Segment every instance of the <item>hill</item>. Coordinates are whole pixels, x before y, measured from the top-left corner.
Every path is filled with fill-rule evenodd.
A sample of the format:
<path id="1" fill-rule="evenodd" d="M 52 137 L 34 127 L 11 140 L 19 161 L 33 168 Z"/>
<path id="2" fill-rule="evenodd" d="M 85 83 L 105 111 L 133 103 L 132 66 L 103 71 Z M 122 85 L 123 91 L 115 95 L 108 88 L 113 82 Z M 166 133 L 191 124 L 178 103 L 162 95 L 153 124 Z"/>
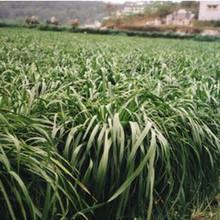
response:
<path id="1" fill-rule="evenodd" d="M 96 20 L 100 20 L 107 15 L 106 8 L 106 3 L 97 1 L 83 2 L 79 1 L 69 2 L 29 2 L 22 1 L 20 2 L 0 2 L 0 20 L 10 20 L 23 21 L 28 16 L 34 15 L 39 17 L 41 23 L 52 16 L 56 16 L 61 23 L 66 23 L 69 19 L 78 18 L 81 24 L 93 22 Z"/>

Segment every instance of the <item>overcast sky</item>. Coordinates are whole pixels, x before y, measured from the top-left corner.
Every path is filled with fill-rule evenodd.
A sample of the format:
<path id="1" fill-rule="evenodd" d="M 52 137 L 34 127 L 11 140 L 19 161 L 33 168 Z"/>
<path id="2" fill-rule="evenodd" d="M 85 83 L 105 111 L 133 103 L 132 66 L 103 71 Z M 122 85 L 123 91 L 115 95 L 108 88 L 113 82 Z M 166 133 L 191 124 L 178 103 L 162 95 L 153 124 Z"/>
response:
<path id="1" fill-rule="evenodd" d="M 127 1 L 131 2 L 130 1 L 136 2 L 134 1 L 142 1 L 140 0 L 72 0 L 73 1 L 101 1 L 115 3 L 123 3 Z M 24 1 L 30 1 L 28 0 L 21 0 Z M 54 1 L 52 0 L 45 0 L 48 1 Z M 57 1 L 61 1 L 63 0 L 55 0 Z M 5 0 L 0 0 L 0 1 L 4 1 Z M 31 0 L 34 1 L 38 1 L 36 0 Z M 44 0 L 39 0 L 42 1 L 46 1 Z M 14 0 L 10 0 L 8 1 L 12 1 Z M 68 1 L 68 0 L 64 0 L 64 1 Z M 70 0 L 69 0 L 70 1 L 72 1 Z"/>
<path id="2" fill-rule="evenodd" d="M 103 1 L 107 2 L 120 3 L 124 3 L 126 0 L 105 0 Z M 134 0 L 127 0 L 129 1 L 136 1 Z"/>
<path id="3" fill-rule="evenodd" d="M 74 1 L 101 1 L 115 3 L 123 3 L 127 1 L 131 2 L 130 1 L 136 2 L 134 1 L 145 1 L 143 0 L 71 0 Z M 45 0 L 48 1 L 55 1 L 53 0 Z M 24 1 L 30 1 L 28 0 L 21 0 Z M 66 1 L 72 1 L 70 0 L 63 0 Z M 55 0 L 58 1 L 63 1 L 61 0 Z M 173 0 L 176 1 L 181 1 L 179 0 Z M 5 0 L 0 0 L 0 1 L 4 1 Z M 38 1 L 36 0 L 31 0 L 34 1 Z M 44 0 L 39 0 L 42 1 L 46 1 Z M 8 0 L 10 1 L 12 0 Z M 165 0 L 161 0 L 163 1 Z"/>

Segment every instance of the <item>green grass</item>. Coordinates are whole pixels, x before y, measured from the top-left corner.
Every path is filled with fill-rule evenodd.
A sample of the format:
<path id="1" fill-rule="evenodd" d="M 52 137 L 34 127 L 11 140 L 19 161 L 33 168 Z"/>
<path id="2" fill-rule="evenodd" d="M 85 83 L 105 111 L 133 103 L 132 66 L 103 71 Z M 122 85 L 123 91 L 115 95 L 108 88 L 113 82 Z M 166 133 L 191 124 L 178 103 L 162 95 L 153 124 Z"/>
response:
<path id="1" fill-rule="evenodd" d="M 193 210 L 205 207 L 219 192 L 220 152 L 220 70 L 220 44 L 216 42 L 198 42 L 187 40 L 148 39 L 122 36 L 108 36 L 52 32 L 41 32 L 34 30 L 1 28 L 0 33 L 0 160 L 0 214 L 2 219 L 104 219 L 108 220 L 119 219 L 181 219 L 188 218 Z"/>

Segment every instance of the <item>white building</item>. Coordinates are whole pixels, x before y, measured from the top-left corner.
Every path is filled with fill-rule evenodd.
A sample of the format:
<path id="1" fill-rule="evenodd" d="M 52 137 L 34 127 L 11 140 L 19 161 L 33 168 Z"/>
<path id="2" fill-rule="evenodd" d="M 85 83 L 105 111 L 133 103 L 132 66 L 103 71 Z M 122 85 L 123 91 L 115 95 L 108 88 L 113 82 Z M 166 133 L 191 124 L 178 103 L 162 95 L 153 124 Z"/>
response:
<path id="1" fill-rule="evenodd" d="M 145 7 L 147 3 L 143 1 L 138 1 L 136 2 L 126 2 L 125 1 L 124 6 L 121 12 L 123 14 L 135 14 L 144 13 Z"/>
<path id="2" fill-rule="evenodd" d="M 102 23 L 96 20 L 94 23 L 89 24 L 85 24 L 84 27 L 85 28 L 97 29 L 101 28 Z"/>
<path id="3" fill-rule="evenodd" d="M 214 20 L 220 20 L 220 1 L 202 1 L 200 2 L 199 13 L 199 20 L 209 21 Z"/>
<path id="4" fill-rule="evenodd" d="M 191 12 L 184 9 L 180 9 L 177 11 L 175 11 L 171 14 L 167 15 L 166 20 L 165 24 L 166 23 L 168 25 L 186 25 L 186 26 L 190 25 L 192 20 L 193 20 L 194 16 L 195 15 Z"/>
<path id="5" fill-rule="evenodd" d="M 180 9 L 168 15 L 165 18 L 161 19 L 157 19 L 151 20 L 146 22 L 146 25 L 153 25 L 157 26 L 164 25 L 172 25 L 183 26 L 187 26 L 191 25 L 192 21 L 194 18 L 194 14 L 190 11 L 188 11 L 184 9 Z"/>

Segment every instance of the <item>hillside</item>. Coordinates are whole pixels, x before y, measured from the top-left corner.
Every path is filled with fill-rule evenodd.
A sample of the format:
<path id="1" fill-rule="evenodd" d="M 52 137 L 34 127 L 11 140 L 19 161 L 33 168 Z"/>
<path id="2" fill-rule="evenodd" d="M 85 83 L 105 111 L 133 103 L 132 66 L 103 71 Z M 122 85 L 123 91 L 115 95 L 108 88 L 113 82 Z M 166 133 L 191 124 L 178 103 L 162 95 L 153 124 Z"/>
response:
<path id="1" fill-rule="evenodd" d="M 165 2 L 152 2 L 148 4 L 143 13 L 125 14 L 122 16 L 115 17 L 111 17 L 111 19 L 104 21 L 103 26 L 110 28 L 120 29 L 137 30 L 146 30 L 150 31 L 161 30 L 166 31 L 170 28 L 174 28 L 176 26 L 190 26 L 189 24 L 185 25 L 172 22 L 178 20 L 183 23 L 182 21 L 188 19 L 188 15 L 184 14 L 177 16 L 171 18 L 169 23 L 167 22 L 166 17 L 172 15 L 172 13 L 176 12 L 180 10 L 189 12 L 193 14 L 193 19 L 189 23 L 193 20 L 196 20 L 198 16 L 198 12 L 199 6 L 198 2 L 189 1 L 181 2 Z M 153 26 L 150 28 L 149 30 L 149 26 Z"/>
<path id="2" fill-rule="evenodd" d="M 77 18 L 80 20 L 81 24 L 93 22 L 96 20 L 100 20 L 107 15 L 106 8 L 106 4 L 102 2 L 95 1 L 85 2 L 73 1 L 75 2 L 25 2 L 0 2 L 0 20 L 13 20 L 22 21 L 28 16 L 33 15 L 38 16 L 41 22 L 47 19 L 52 16 L 56 16 L 62 24 L 70 19 Z"/>

